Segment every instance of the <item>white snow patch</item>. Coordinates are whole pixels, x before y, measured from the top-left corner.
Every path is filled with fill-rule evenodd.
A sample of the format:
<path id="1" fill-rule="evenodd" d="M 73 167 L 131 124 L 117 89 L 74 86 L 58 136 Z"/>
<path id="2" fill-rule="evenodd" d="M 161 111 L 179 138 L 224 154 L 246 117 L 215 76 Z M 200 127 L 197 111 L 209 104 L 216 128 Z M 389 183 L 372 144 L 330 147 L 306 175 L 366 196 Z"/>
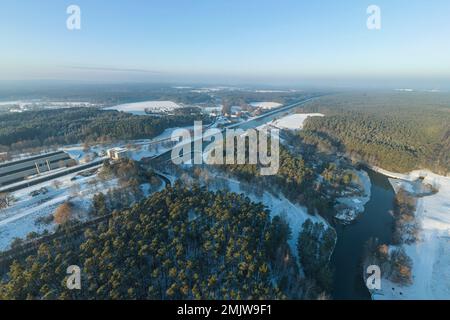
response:
<path id="1" fill-rule="evenodd" d="M 105 108 L 105 110 L 115 110 L 129 113 L 137 115 L 147 115 L 146 110 L 153 112 L 169 112 L 183 107 L 171 101 L 146 101 L 134 103 L 124 104 L 112 107 Z"/>
<path id="2" fill-rule="evenodd" d="M 140 161 L 145 158 L 151 158 L 156 156 L 171 149 L 172 147 L 171 143 L 169 142 L 161 142 L 163 143 L 159 143 L 143 145 L 138 146 L 131 149 L 129 151 L 131 158 L 132 159 L 136 161 Z"/>
<path id="3" fill-rule="evenodd" d="M 412 259 L 412 286 L 400 286 L 385 279 L 382 282 L 382 293 L 374 295 L 374 299 L 450 299 L 450 177 L 438 175 L 426 170 L 419 170 L 406 174 L 393 173 L 376 167 L 375 170 L 391 177 L 408 181 L 416 181 L 423 177 L 423 183 L 430 184 L 439 191 L 432 195 L 418 198 L 416 212 L 416 218 L 421 227 L 420 238 L 416 243 L 409 245 L 403 245 L 407 255 Z"/>
<path id="4" fill-rule="evenodd" d="M 99 192 L 105 192 L 117 186 L 117 179 L 103 182 L 93 183 L 97 175 L 86 177 L 80 177 L 78 172 L 65 176 L 11 193 L 16 199 L 12 206 L 6 209 L 0 210 L 0 251 L 8 248 L 14 238 L 25 238 L 31 231 L 41 232 L 45 230 L 53 231 L 56 225 L 53 222 L 48 225 L 40 225 L 36 224 L 36 219 L 42 217 L 52 214 L 59 205 L 69 200 L 76 203 L 78 209 L 89 209 L 93 195 Z M 32 197 L 30 193 L 45 187 L 49 192 Z M 55 185 L 55 181 L 60 182 L 57 189 Z M 77 180 L 71 180 L 76 176 Z"/>
<path id="5" fill-rule="evenodd" d="M 324 117 L 324 115 L 319 113 L 309 113 L 305 114 L 295 114 L 289 115 L 279 119 L 272 122 L 271 125 L 280 129 L 296 130 L 300 130 L 303 129 L 303 126 L 306 119 L 310 117 Z"/>
<path id="6" fill-rule="evenodd" d="M 399 89 L 395 89 L 395 91 L 402 92 L 414 92 L 414 90 L 409 88 L 401 88 Z"/>
<path id="7" fill-rule="evenodd" d="M 282 106 L 282 104 L 275 102 L 251 102 L 250 105 L 254 107 L 265 109 L 272 109 L 277 108 Z"/>

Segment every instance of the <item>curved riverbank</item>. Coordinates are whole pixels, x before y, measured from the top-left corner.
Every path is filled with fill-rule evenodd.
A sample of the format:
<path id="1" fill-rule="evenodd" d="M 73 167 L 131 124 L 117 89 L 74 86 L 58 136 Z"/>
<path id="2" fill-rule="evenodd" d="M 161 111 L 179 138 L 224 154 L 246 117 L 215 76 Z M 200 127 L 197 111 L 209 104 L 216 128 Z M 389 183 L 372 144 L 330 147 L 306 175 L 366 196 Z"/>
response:
<path id="1" fill-rule="evenodd" d="M 366 170 L 371 180 L 371 198 L 365 206 L 365 210 L 360 216 L 355 223 L 345 226 L 339 224 L 335 226 L 338 240 L 331 261 L 332 266 L 335 270 L 333 289 L 332 295 L 334 299 L 344 299 L 367 300 L 371 299 L 369 292 L 365 286 L 362 275 L 362 269 L 361 264 L 366 243 L 372 238 L 376 238 L 382 243 L 390 243 L 392 235 L 393 218 L 390 212 L 393 208 L 393 202 L 395 195 L 394 191 L 387 177 L 381 174 L 371 170 Z"/>
<path id="2" fill-rule="evenodd" d="M 411 279 L 412 283 L 406 286 L 402 286 L 382 277 L 382 289 L 374 294 L 374 299 L 384 299 L 388 300 L 399 299 L 450 299 L 450 181 L 450 177 L 438 175 L 427 170 L 417 170 L 407 174 L 400 174 L 378 169 L 378 171 L 391 177 L 390 181 L 397 191 L 401 188 L 405 190 L 417 199 L 415 218 L 420 227 L 417 241 L 413 243 L 400 245 L 412 261 Z"/>

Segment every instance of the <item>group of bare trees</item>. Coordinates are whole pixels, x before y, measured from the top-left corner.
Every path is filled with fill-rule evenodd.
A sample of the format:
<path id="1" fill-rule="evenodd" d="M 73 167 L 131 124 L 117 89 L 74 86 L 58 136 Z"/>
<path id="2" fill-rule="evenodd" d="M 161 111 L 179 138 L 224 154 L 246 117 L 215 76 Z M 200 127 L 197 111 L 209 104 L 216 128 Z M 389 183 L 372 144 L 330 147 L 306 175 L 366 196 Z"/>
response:
<path id="1" fill-rule="evenodd" d="M 412 275 L 413 261 L 407 254 L 402 246 L 392 246 L 385 244 L 380 244 L 377 239 L 371 238 L 366 244 L 365 250 L 364 271 L 370 265 L 375 265 L 380 266 L 383 277 L 401 286 L 406 286 L 412 284 Z"/>
<path id="2" fill-rule="evenodd" d="M 66 223 L 72 219 L 73 211 L 73 204 L 69 202 L 65 202 L 57 208 L 54 214 L 54 222 L 59 225 L 62 225 Z"/>
<path id="3" fill-rule="evenodd" d="M 9 207 L 13 201 L 13 197 L 10 194 L 6 193 L 0 193 L 0 209 L 3 209 Z"/>
<path id="4" fill-rule="evenodd" d="M 395 198 L 393 214 L 395 223 L 394 228 L 393 242 L 396 244 L 403 244 L 401 243 L 410 244 L 416 242 L 419 236 L 420 228 L 415 216 L 417 199 L 402 188 L 397 193 Z"/>

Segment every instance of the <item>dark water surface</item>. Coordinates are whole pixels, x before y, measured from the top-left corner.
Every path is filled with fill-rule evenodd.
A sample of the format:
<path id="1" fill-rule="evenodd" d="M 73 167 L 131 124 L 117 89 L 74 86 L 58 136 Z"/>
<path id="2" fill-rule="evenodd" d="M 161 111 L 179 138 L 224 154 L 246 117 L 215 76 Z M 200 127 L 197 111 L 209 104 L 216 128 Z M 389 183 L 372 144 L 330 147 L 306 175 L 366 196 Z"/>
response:
<path id="1" fill-rule="evenodd" d="M 394 192 L 389 182 L 387 177 L 367 169 L 372 184 L 371 191 L 371 199 L 365 206 L 365 210 L 357 220 L 353 224 L 345 226 L 337 224 L 336 228 L 338 239 L 336 247 L 331 260 L 332 266 L 335 270 L 333 291 L 331 296 L 335 299 L 371 299 L 362 277 L 362 271 L 361 263 L 365 244 L 371 238 L 375 238 L 379 239 L 380 243 L 390 243 L 392 234 L 393 219 L 389 211 L 393 209 Z"/>

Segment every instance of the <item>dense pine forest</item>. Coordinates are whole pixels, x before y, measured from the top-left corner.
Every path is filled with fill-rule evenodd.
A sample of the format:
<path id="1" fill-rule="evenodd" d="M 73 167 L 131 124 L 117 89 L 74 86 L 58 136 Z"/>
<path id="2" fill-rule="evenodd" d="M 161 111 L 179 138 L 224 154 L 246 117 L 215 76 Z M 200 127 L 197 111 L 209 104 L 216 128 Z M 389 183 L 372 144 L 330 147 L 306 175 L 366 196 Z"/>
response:
<path id="1" fill-rule="evenodd" d="M 103 141 L 151 138 L 163 132 L 166 128 L 191 125 L 196 120 L 202 120 L 206 123 L 210 119 L 198 114 L 181 114 L 161 117 L 139 116 L 113 111 L 108 111 L 91 108 L 73 108 L 68 109 L 33 111 L 18 113 L 0 114 L 0 150 L 6 151 L 10 150 L 14 151 L 37 147 L 69 144 L 93 141 Z"/>
<path id="2" fill-rule="evenodd" d="M 326 117 L 315 117 L 308 120 L 305 125 L 304 131 L 300 132 L 301 137 L 307 141 L 315 143 L 323 149 L 343 151 L 355 159 L 365 161 L 372 165 L 379 166 L 385 169 L 400 172 L 426 168 L 442 174 L 450 172 L 450 95 L 442 93 L 419 93 L 415 92 L 381 93 L 372 92 L 332 95 L 311 102 L 298 110 L 304 112 L 320 112 L 326 114 Z"/>
<path id="3" fill-rule="evenodd" d="M 177 185 L 152 196 L 129 209 L 115 212 L 109 221 L 87 229 L 82 235 L 68 234 L 48 244 L 42 244 L 36 253 L 25 259 L 16 261 L 11 265 L 9 273 L 0 285 L 0 299 L 183 299 L 248 299 L 315 298 L 322 293 L 315 279 L 302 276 L 295 258 L 290 251 L 287 241 L 291 233 L 289 226 L 277 216 L 271 221 L 269 212 L 260 204 L 253 203 L 241 195 L 223 192 L 214 193 L 198 187 L 187 189 Z M 66 270 L 69 265 L 79 265 L 82 270 L 82 290 L 69 291 L 65 286 Z M 307 236 L 308 229 L 302 235 L 305 248 L 318 254 L 319 244 L 313 235 Z M 313 230 L 316 237 L 321 228 Z M 307 239 L 314 239 L 310 244 Z"/>
<path id="4" fill-rule="evenodd" d="M 313 147 L 300 153 L 289 150 L 286 146 L 280 145 L 279 164 L 279 169 L 276 175 L 264 176 L 260 175 L 260 165 L 248 164 L 243 165 L 239 164 L 223 165 L 220 169 L 243 181 L 252 184 L 254 190 L 262 190 L 271 191 L 275 194 L 280 192 L 290 200 L 305 206 L 310 214 L 318 213 L 324 216 L 328 216 L 332 209 L 334 200 L 326 195 L 324 191 L 325 183 L 317 180 L 317 176 L 323 172 L 327 167 L 328 163 L 325 158 L 319 161 L 309 158 L 309 153 L 314 152 L 317 148 Z"/>

